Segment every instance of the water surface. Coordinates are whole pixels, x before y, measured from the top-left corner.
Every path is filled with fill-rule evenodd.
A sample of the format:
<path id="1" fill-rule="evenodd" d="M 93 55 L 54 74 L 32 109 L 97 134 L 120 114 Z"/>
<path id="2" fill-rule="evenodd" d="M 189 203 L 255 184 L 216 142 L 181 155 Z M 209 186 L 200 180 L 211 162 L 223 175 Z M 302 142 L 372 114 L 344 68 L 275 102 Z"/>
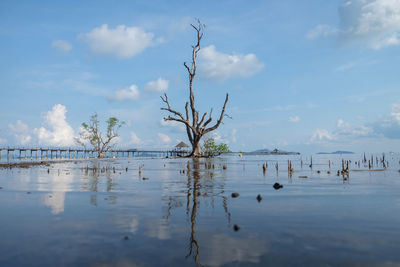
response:
<path id="1" fill-rule="evenodd" d="M 363 155 L 313 155 L 313 167 L 309 168 L 310 156 L 229 156 L 202 160 L 136 158 L 93 160 L 83 160 L 26 168 L 0 169 L 0 266 L 69 266 L 73 265 L 92 266 L 266 266 L 363 266 L 400 265 L 400 190 L 399 155 L 386 155 L 389 166 L 384 170 L 381 162 L 375 163 L 370 172 L 367 162 L 358 167 L 357 162 L 363 159 Z M 351 160 L 349 177 L 336 174 L 342 166 L 341 159 Z M 294 172 L 288 176 L 287 161 L 292 160 Z M 277 191 L 271 186 L 277 182 L 284 186 Z M 262 167 L 266 162 L 269 166 L 264 174 Z M 238 198 L 231 198 L 234 192 L 240 193 Z M 257 201 L 257 195 L 263 198 Z"/>

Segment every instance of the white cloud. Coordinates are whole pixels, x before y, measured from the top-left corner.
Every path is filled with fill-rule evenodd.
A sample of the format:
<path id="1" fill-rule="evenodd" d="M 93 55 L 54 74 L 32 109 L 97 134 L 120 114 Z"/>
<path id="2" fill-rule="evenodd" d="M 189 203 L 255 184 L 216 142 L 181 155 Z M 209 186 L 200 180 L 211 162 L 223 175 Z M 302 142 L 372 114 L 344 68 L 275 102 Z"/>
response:
<path id="1" fill-rule="evenodd" d="M 330 141 L 335 140 L 335 136 L 332 133 L 325 129 L 316 129 L 312 135 L 310 142 L 315 142 Z"/>
<path id="2" fill-rule="evenodd" d="M 374 49 L 379 50 L 386 47 L 400 44 L 400 41 L 398 37 L 398 33 L 395 33 L 391 35 L 384 38 L 371 43 L 371 47 Z"/>
<path id="3" fill-rule="evenodd" d="M 369 127 L 363 125 L 355 127 L 356 126 L 352 126 L 348 123 L 346 123 L 341 119 L 339 119 L 337 123 L 337 129 L 335 130 L 335 134 L 338 135 L 346 135 L 356 137 L 367 136 L 371 136 L 369 135 L 373 134 L 373 130 Z"/>
<path id="4" fill-rule="evenodd" d="M 165 91 L 167 90 L 169 85 L 169 81 L 161 78 L 161 77 L 155 81 L 151 81 L 146 84 L 145 88 L 150 91 L 159 92 Z"/>
<path id="5" fill-rule="evenodd" d="M 130 141 L 127 143 L 130 145 L 139 145 L 143 143 L 141 139 L 135 134 L 137 133 L 131 132 L 130 133 Z"/>
<path id="6" fill-rule="evenodd" d="M 158 136 L 159 138 L 162 142 L 167 144 L 171 142 L 171 140 L 169 136 L 165 134 L 161 133 L 158 133 Z"/>
<path id="7" fill-rule="evenodd" d="M 58 51 L 66 53 L 71 51 L 73 47 L 72 44 L 67 41 L 63 40 L 56 40 L 52 42 L 52 47 L 58 50 Z"/>
<path id="8" fill-rule="evenodd" d="M 67 146 L 74 145 L 74 131 L 71 127 L 66 120 L 66 107 L 60 104 L 57 104 L 49 111 L 43 116 L 44 122 L 44 126 L 38 129 L 34 129 L 34 131 L 37 135 L 39 144 L 42 144 L 58 146 Z"/>
<path id="9" fill-rule="evenodd" d="M 11 132 L 15 139 L 18 145 L 24 145 L 30 143 L 32 140 L 32 136 L 31 136 L 29 127 L 21 121 L 20 120 L 16 120 L 18 121 L 14 124 L 9 124 L 9 129 L 10 127 Z"/>
<path id="10" fill-rule="evenodd" d="M 400 45 L 400 0 L 354 0 L 343 3 L 339 9 L 340 17 L 340 28 L 327 25 L 318 25 L 307 33 L 306 37 L 309 39 L 315 39 L 321 37 L 326 37 L 336 35 L 343 41 L 348 43 L 353 42 L 365 44 L 367 47 L 378 50 L 390 46 Z"/>
<path id="11" fill-rule="evenodd" d="M 400 41 L 398 37 L 400 32 L 400 1 L 396 0 L 375 0 L 371 1 L 361 0 L 355 0 L 353 1 L 349 1 L 341 7 L 340 12 L 341 18 L 342 36 L 345 40 L 365 42 L 370 48 L 379 49 L 389 46 L 395 45 L 399 45 Z"/>
<path id="12" fill-rule="evenodd" d="M 291 117 L 289 117 L 289 122 L 296 123 L 300 121 L 300 117 L 296 115 L 297 116 Z"/>
<path id="13" fill-rule="evenodd" d="M 345 71 L 353 68 L 356 67 L 357 63 L 355 62 L 351 62 L 344 64 L 337 67 L 336 70 L 337 71 Z"/>
<path id="14" fill-rule="evenodd" d="M 233 129 L 232 132 L 232 142 L 235 143 L 237 142 L 237 138 L 236 133 L 237 135 L 237 129 Z"/>
<path id="15" fill-rule="evenodd" d="M 139 98 L 140 94 L 140 93 L 137 86 L 133 84 L 134 85 L 129 86 L 129 87 L 116 90 L 113 94 L 108 97 L 109 100 L 112 101 L 134 100 L 136 100 Z"/>
<path id="16" fill-rule="evenodd" d="M 186 128 L 185 124 L 181 123 L 182 122 L 172 121 L 165 121 L 163 118 L 162 120 L 161 118 L 160 123 L 162 127 L 167 127 L 174 131 L 179 133 L 180 132 L 186 132 Z"/>
<path id="17" fill-rule="evenodd" d="M 391 115 L 396 122 L 400 125 L 400 103 L 396 103 L 392 105 L 392 108 Z"/>
<path id="18" fill-rule="evenodd" d="M 102 26 L 95 28 L 91 31 L 81 36 L 88 44 L 91 50 L 95 53 L 115 56 L 122 59 L 130 58 L 144 51 L 145 49 L 153 44 L 153 40 L 154 34 L 150 32 L 146 32 L 142 29 L 138 27 L 128 27 L 124 25 L 120 25 L 113 29 L 109 28 L 107 24 L 103 24 Z"/>
<path id="19" fill-rule="evenodd" d="M 252 54 L 232 54 L 232 55 L 221 53 L 216 50 L 215 46 L 211 45 L 202 49 L 199 54 L 200 65 L 202 72 L 206 78 L 211 79 L 220 80 L 224 80 L 235 77 L 248 77 L 258 72 L 263 68 L 264 68 L 264 64 L 257 59 L 256 55 Z"/>
<path id="20" fill-rule="evenodd" d="M 306 35 L 306 38 L 311 40 L 316 39 L 322 37 L 327 37 L 336 35 L 339 31 L 337 28 L 327 25 L 323 25 L 321 24 L 319 25 L 318 25 L 313 29 L 309 31 Z"/>

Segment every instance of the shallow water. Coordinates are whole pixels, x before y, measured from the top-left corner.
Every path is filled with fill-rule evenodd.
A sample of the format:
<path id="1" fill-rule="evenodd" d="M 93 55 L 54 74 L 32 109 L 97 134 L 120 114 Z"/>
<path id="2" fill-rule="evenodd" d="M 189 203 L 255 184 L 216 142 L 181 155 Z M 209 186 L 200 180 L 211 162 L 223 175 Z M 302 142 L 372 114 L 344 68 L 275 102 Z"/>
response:
<path id="1" fill-rule="evenodd" d="M 310 156 L 245 156 L 241 158 L 235 155 L 196 161 L 185 159 L 152 159 L 146 158 L 124 159 L 84 160 L 27 168 L 0 169 L 0 266 L 69 266 L 73 265 L 92 266 L 189 266 L 193 265 L 216 266 L 267 266 L 358 266 L 400 265 L 400 174 L 399 155 L 386 155 L 389 165 L 384 171 L 369 171 L 367 165 L 356 166 L 355 162 L 363 159 L 361 155 L 313 155 L 313 168 L 309 168 Z M 349 177 L 337 176 L 342 159 L 351 160 Z M 292 160 L 294 171 L 290 178 L 287 169 L 287 160 Z M 276 190 L 271 186 L 276 182 L 282 183 L 283 189 Z M 262 165 L 267 162 L 269 167 L 264 175 Z M 234 191 L 240 194 L 237 198 L 230 197 Z M 380 163 L 374 170 L 384 169 Z M 259 193 L 262 199 L 259 203 L 256 198 Z M 278 161 L 278 173 L 275 166 Z"/>

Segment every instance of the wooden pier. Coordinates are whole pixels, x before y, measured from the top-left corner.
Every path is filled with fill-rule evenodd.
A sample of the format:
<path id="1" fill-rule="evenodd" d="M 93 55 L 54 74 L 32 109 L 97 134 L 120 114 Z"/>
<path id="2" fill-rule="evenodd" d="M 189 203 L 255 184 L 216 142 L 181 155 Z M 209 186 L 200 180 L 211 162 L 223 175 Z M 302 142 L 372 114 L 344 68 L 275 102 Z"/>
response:
<path id="1" fill-rule="evenodd" d="M 40 160 L 49 159 L 80 159 L 97 158 L 98 154 L 96 150 L 77 148 L 32 148 L 24 147 L 20 148 L 14 147 L 0 147 L 0 161 L 3 157 L 9 159 L 36 159 Z M 137 157 L 175 157 L 188 155 L 190 151 L 182 150 L 148 150 L 126 149 L 113 149 L 104 153 L 106 158 Z"/>

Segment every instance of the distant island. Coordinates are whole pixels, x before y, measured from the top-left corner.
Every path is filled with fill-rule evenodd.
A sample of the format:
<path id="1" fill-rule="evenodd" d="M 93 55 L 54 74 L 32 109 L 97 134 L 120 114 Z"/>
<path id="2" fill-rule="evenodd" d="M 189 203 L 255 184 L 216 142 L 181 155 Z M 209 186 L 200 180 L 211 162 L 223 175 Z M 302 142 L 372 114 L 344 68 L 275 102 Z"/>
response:
<path id="1" fill-rule="evenodd" d="M 283 151 L 276 149 L 272 150 L 266 149 L 261 149 L 250 152 L 245 152 L 242 154 L 253 155 L 300 155 L 300 153 L 298 152 L 293 152 Z"/>
<path id="2" fill-rule="evenodd" d="M 319 152 L 316 154 L 355 154 L 354 152 L 348 151 L 337 151 L 333 152 Z"/>

